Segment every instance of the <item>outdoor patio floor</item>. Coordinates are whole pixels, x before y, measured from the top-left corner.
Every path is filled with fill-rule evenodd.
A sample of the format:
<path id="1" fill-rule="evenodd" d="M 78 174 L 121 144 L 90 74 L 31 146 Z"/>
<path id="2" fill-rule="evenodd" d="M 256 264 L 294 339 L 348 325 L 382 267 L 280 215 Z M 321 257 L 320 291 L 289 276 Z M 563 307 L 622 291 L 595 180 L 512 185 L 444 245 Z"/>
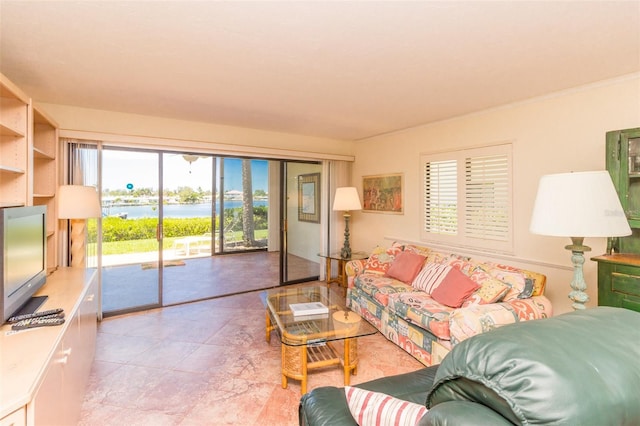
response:
<path id="1" fill-rule="evenodd" d="M 178 264 L 172 261 L 171 266 L 163 267 L 163 288 L 162 297 L 164 306 L 275 287 L 279 284 L 279 252 L 256 252 L 189 258 L 182 258 Z M 136 264 L 104 266 L 102 270 L 102 309 L 104 313 L 114 312 L 157 303 L 159 298 L 158 283 L 159 269 L 148 264 Z M 320 263 L 289 255 L 289 277 L 311 277 L 318 276 L 320 269 Z"/>

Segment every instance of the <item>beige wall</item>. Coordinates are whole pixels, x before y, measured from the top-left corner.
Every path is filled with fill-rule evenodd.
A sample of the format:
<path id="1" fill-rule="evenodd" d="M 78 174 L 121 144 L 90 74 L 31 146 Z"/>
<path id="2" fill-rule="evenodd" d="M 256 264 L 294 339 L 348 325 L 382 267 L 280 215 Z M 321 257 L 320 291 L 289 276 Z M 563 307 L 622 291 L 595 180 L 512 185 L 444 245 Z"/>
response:
<path id="1" fill-rule="evenodd" d="M 567 296 L 572 273 L 569 253 L 563 248 L 570 240 L 532 235 L 528 230 L 531 211 L 540 176 L 551 173 L 604 169 L 605 131 L 640 126 L 640 74 L 633 75 L 445 121 L 393 133 L 353 143 L 349 142 L 250 129 L 48 104 L 38 105 L 59 123 L 63 136 L 95 133 L 109 136 L 118 141 L 131 137 L 137 142 L 241 153 L 262 152 L 278 158 L 326 159 L 349 160 L 356 158 L 353 169 L 353 183 L 360 188 L 362 175 L 402 172 L 405 177 L 405 212 L 402 216 L 354 212 L 351 224 L 353 250 L 370 250 L 377 245 L 388 245 L 394 239 L 419 241 L 419 205 L 420 201 L 419 158 L 420 153 L 442 151 L 509 141 L 513 143 L 515 248 L 513 256 L 501 256 L 497 260 L 545 273 L 548 277 L 547 295 L 553 303 L 557 314 L 571 310 Z M 597 303 L 595 262 L 586 261 L 585 274 L 592 307 Z M 585 243 L 593 248 L 592 254 L 604 253 L 606 241 L 602 239 L 586 239 Z M 470 253 L 476 257 L 497 257 L 484 254 Z"/>
<path id="2" fill-rule="evenodd" d="M 486 145 L 509 141 L 513 143 L 514 179 L 514 205 L 515 248 L 513 256 L 502 256 L 497 260 L 545 273 L 548 278 L 547 295 L 554 305 L 556 314 L 572 310 L 567 296 L 572 274 L 570 253 L 563 247 L 571 242 L 567 239 L 532 235 L 528 229 L 539 178 L 545 174 L 573 171 L 601 170 L 605 168 L 605 131 L 640 127 L 640 75 L 637 74 L 486 111 L 356 142 L 353 181 L 361 190 L 361 176 L 386 173 L 403 172 L 405 177 L 405 214 L 391 215 L 355 212 L 352 220 L 353 248 L 359 250 L 370 250 L 377 245 L 387 245 L 394 239 L 418 241 L 420 237 L 419 211 L 421 187 L 419 169 L 419 155 L 423 153 Z M 584 267 L 591 307 L 597 305 L 597 282 L 595 262 L 587 261 Z M 592 255 L 604 253 L 606 239 L 586 239 L 585 243 L 593 248 Z M 496 257 L 472 253 L 476 257 Z"/>
<path id="3" fill-rule="evenodd" d="M 163 118 L 82 108 L 64 105 L 38 103 L 38 105 L 58 123 L 62 136 L 91 138 L 95 137 L 113 142 L 121 142 L 132 141 L 138 145 L 145 144 L 164 147 L 168 146 L 204 150 L 211 150 L 221 154 L 249 155 L 259 153 L 268 158 L 319 159 L 353 160 L 352 143 L 338 140 L 245 128 Z"/>
<path id="4" fill-rule="evenodd" d="M 288 254 L 297 256 L 304 259 L 314 262 L 319 262 L 318 252 L 320 251 L 322 234 L 321 225 L 317 223 L 306 222 L 298 220 L 299 198 L 298 200 L 299 180 L 299 175 L 322 172 L 322 165 L 318 164 L 300 163 L 287 163 L 287 180 L 286 184 L 287 188 L 287 250 Z"/>

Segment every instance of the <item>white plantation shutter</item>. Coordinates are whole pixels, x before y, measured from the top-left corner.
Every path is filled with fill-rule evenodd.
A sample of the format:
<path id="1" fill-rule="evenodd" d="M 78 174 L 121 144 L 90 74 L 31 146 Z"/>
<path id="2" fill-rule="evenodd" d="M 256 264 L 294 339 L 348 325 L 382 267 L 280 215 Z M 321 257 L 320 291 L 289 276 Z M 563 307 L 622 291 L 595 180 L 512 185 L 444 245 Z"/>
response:
<path id="1" fill-rule="evenodd" d="M 510 234 L 510 187 L 509 160 L 506 154 L 489 156 L 473 157 L 466 158 L 465 165 L 465 233 L 467 237 L 501 241 L 508 241 Z"/>
<path id="2" fill-rule="evenodd" d="M 426 230 L 431 233 L 457 235 L 457 163 L 454 159 L 445 161 L 435 161 L 426 163 L 424 172 L 425 182 L 424 225 Z"/>
<path id="3" fill-rule="evenodd" d="M 452 245 L 510 253 L 513 249 L 512 224 L 512 170 L 511 144 L 420 156 L 423 174 L 423 202 L 421 240 L 434 241 Z"/>

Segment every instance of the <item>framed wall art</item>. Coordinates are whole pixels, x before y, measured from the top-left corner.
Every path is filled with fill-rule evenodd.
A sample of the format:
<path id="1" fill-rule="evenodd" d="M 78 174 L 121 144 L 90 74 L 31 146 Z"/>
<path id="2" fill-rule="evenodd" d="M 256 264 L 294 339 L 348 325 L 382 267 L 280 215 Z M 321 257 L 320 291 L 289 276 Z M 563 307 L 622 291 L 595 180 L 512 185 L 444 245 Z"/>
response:
<path id="1" fill-rule="evenodd" d="M 298 220 L 305 222 L 320 223 L 320 173 L 313 173 L 311 174 L 303 174 L 298 177 Z"/>
<path id="2" fill-rule="evenodd" d="M 393 174 L 387 174 L 367 176 L 363 176 L 363 212 L 369 212 L 399 214 L 403 214 L 403 173 L 395 173 Z"/>

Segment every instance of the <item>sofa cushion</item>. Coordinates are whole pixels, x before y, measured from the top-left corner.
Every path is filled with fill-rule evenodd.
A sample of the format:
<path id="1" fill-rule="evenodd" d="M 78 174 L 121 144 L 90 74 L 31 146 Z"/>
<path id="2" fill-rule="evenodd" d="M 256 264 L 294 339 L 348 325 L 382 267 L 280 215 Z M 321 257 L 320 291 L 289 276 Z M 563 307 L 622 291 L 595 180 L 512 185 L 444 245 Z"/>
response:
<path id="1" fill-rule="evenodd" d="M 390 294 L 403 292 L 414 291 L 413 287 L 398 280 L 375 273 L 363 273 L 356 278 L 355 282 L 355 286 L 373 298 L 385 307 L 388 305 L 388 298 Z"/>
<path id="2" fill-rule="evenodd" d="M 415 289 L 423 291 L 430 294 L 440 285 L 448 273 L 451 269 L 451 266 L 434 263 L 427 263 L 417 275 L 412 282 L 412 285 Z"/>
<path id="3" fill-rule="evenodd" d="M 445 253 L 432 250 L 428 255 L 427 260 L 427 262 L 432 263 L 438 263 L 442 264 L 447 263 L 450 259 L 451 258 L 451 254 L 449 253 Z"/>
<path id="4" fill-rule="evenodd" d="M 427 408 L 423 405 L 395 398 L 387 394 L 365 390 L 355 387 L 345 386 L 345 393 L 349 410 L 359 426 L 376 426 L 384 424 L 397 425 L 416 425 L 423 416 L 427 413 Z"/>
<path id="5" fill-rule="evenodd" d="M 415 253 L 426 257 L 429 255 L 432 250 L 428 247 L 420 246 L 410 244 L 404 246 L 404 251 Z"/>
<path id="6" fill-rule="evenodd" d="M 466 257 L 451 255 L 449 259 L 444 262 L 446 264 L 452 267 L 455 267 L 466 275 L 470 275 L 473 270 L 478 266 L 478 263 Z"/>
<path id="7" fill-rule="evenodd" d="M 472 280 L 456 268 L 451 268 L 439 286 L 435 288 L 431 294 L 433 299 L 447 306 L 455 308 L 459 308 L 469 296 L 480 287 L 477 283 Z"/>
<path id="8" fill-rule="evenodd" d="M 388 309 L 400 317 L 430 332 L 437 337 L 444 340 L 450 340 L 449 320 L 450 314 L 453 309 L 441 304 L 424 292 L 420 291 L 411 292 L 397 293 L 389 296 Z"/>
<path id="9" fill-rule="evenodd" d="M 550 302 L 545 296 L 535 296 L 531 298 L 500 303 L 467 305 L 462 309 L 455 309 L 449 316 L 449 331 L 452 344 L 457 344 L 464 340 L 477 334 L 483 333 L 502 326 L 530 320 L 552 317 L 552 307 Z"/>
<path id="10" fill-rule="evenodd" d="M 386 273 L 386 276 L 394 278 L 408 284 L 411 284 L 415 277 L 421 270 L 424 264 L 426 257 L 422 255 L 406 251 L 404 251 L 397 254 Z"/>
<path id="11" fill-rule="evenodd" d="M 402 252 L 404 247 L 399 244 L 395 243 L 386 249 L 378 248 L 373 251 L 367 260 L 365 265 L 364 272 L 369 273 L 385 274 L 393 262 L 396 255 Z"/>

